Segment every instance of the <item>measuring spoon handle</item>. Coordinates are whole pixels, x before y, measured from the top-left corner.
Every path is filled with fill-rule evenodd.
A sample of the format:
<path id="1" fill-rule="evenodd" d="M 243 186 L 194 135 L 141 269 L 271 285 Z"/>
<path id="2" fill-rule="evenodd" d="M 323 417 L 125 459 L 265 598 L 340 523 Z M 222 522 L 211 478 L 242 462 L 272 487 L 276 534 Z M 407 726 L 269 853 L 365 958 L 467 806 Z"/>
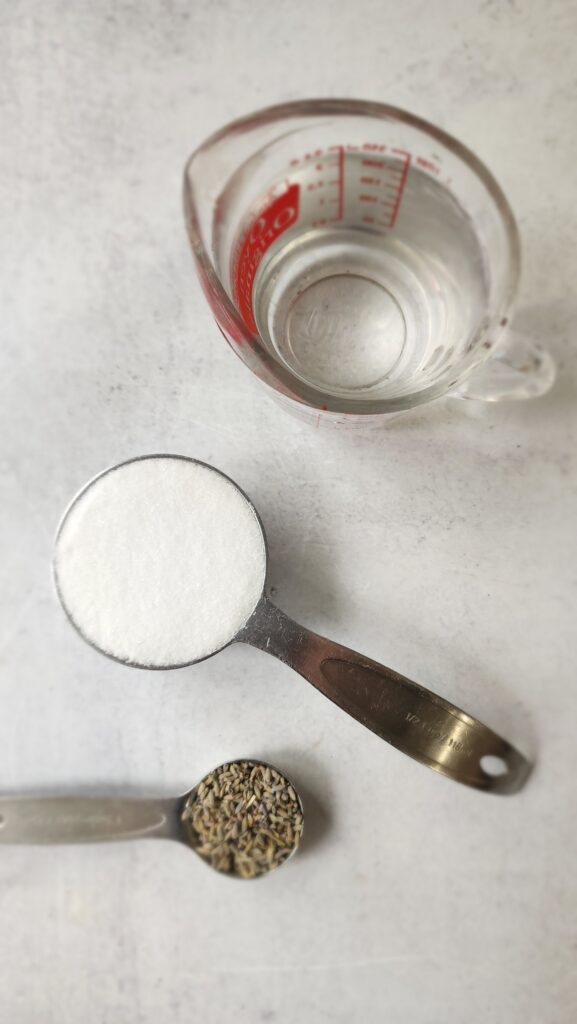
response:
<path id="1" fill-rule="evenodd" d="M 296 623 L 265 597 L 238 639 L 269 653 L 294 669 L 351 716 L 399 750 L 423 764 L 465 785 L 502 794 L 515 792 L 523 786 L 531 770 L 529 761 L 508 742 L 482 723 L 446 700 L 394 671 L 351 650 L 310 631 Z"/>
<path id="2" fill-rule="evenodd" d="M 174 800 L 156 800 L 68 796 L 28 797 L 0 797 L 0 843 L 63 844 L 158 837 L 176 838 L 176 806 Z"/>

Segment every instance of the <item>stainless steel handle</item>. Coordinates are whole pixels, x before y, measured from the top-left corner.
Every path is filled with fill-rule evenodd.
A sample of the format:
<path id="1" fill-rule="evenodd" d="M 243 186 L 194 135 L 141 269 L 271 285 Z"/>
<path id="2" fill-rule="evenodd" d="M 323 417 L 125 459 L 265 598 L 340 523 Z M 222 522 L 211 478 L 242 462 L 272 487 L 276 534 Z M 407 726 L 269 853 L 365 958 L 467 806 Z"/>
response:
<path id="1" fill-rule="evenodd" d="M 176 837 L 175 800 L 149 800 L 62 796 L 58 797 L 0 797 L 0 843 L 58 844 L 132 839 L 148 837 Z"/>
<path id="2" fill-rule="evenodd" d="M 238 638 L 275 656 L 293 668 L 350 715 L 405 754 L 454 780 L 475 788 L 504 794 L 515 792 L 523 786 L 531 770 L 528 760 L 509 743 L 479 721 L 441 697 L 386 667 L 310 631 L 294 622 L 265 597 Z"/>

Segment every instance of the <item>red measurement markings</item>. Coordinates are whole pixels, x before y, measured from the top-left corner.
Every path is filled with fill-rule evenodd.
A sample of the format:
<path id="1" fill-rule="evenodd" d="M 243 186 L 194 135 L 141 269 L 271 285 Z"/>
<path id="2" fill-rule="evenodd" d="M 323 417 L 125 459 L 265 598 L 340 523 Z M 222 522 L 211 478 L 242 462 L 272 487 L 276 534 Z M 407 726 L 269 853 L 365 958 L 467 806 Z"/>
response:
<path id="1" fill-rule="evenodd" d="M 344 175 L 345 171 L 344 162 L 344 149 L 341 145 L 339 153 L 339 211 L 338 213 L 339 219 L 342 219 L 344 214 Z"/>
<path id="2" fill-rule="evenodd" d="M 380 217 L 363 217 L 361 222 L 391 229 L 396 222 L 412 156 L 407 151 L 396 149 L 389 149 L 390 156 L 384 157 L 371 156 L 361 159 L 362 168 L 370 169 L 371 173 L 362 170 L 359 179 L 360 188 L 356 198 L 359 203 L 378 205 Z"/>
<path id="3" fill-rule="evenodd" d="M 440 172 L 440 167 L 436 164 L 431 161 L 426 159 L 422 157 L 416 157 L 416 164 L 421 167 L 431 172 L 437 176 Z"/>
<path id="4" fill-rule="evenodd" d="M 337 198 L 330 201 L 338 204 L 337 216 L 333 219 L 337 221 L 342 220 L 344 213 L 344 195 L 345 173 L 345 147 L 341 145 L 336 146 L 330 146 L 327 151 L 337 153 L 337 178 L 333 180 L 329 183 L 337 186 Z"/>
<path id="5" fill-rule="evenodd" d="M 405 186 L 411 161 L 411 154 L 406 151 L 399 149 L 393 149 L 392 152 L 400 156 L 404 161 L 399 182 L 398 193 L 392 210 L 390 227 L 393 228 L 397 218 L 401 201 Z"/>
<path id="6" fill-rule="evenodd" d="M 253 313 L 252 298 L 253 286 L 258 267 L 266 251 L 280 235 L 297 221 L 299 210 L 300 187 L 297 183 L 289 187 L 286 192 L 277 198 L 252 221 L 245 233 L 235 255 L 232 275 L 235 300 L 241 316 L 249 330 L 256 332 L 257 328 Z"/>

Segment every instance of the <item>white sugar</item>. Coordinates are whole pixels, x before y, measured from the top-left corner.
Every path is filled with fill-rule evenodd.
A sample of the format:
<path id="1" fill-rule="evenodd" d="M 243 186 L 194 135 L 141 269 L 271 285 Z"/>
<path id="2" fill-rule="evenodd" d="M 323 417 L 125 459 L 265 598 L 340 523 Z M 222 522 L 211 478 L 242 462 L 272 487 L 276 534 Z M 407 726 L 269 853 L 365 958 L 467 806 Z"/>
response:
<path id="1" fill-rule="evenodd" d="M 166 667 L 192 662 L 219 650 L 235 636 L 255 608 L 263 590 L 266 566 L 266 552 L 262 530 L 251 504 L 231 481 L 206 465 L 175 456 L 148 457 L 120 465 L 93 481 L 71 506 L 57 536 L 54 565 L 56 585 L 63 605 L 72 621 L 88 641 L 119 660 L 143 666 Z"/>

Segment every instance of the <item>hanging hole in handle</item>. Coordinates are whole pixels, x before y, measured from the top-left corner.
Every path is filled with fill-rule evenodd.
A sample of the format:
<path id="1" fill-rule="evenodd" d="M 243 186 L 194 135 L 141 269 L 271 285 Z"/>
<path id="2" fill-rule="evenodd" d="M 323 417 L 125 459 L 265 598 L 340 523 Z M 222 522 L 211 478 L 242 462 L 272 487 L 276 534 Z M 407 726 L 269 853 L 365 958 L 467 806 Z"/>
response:
<path id="1" fill-rule="evenodd" d="M 492 778 L 499 778 L 505 776 L 509 770 L 507 763 L 500 757 L 493 755 L 484 755 L 480 760 L 480 766 L 484 773 Z"/>

